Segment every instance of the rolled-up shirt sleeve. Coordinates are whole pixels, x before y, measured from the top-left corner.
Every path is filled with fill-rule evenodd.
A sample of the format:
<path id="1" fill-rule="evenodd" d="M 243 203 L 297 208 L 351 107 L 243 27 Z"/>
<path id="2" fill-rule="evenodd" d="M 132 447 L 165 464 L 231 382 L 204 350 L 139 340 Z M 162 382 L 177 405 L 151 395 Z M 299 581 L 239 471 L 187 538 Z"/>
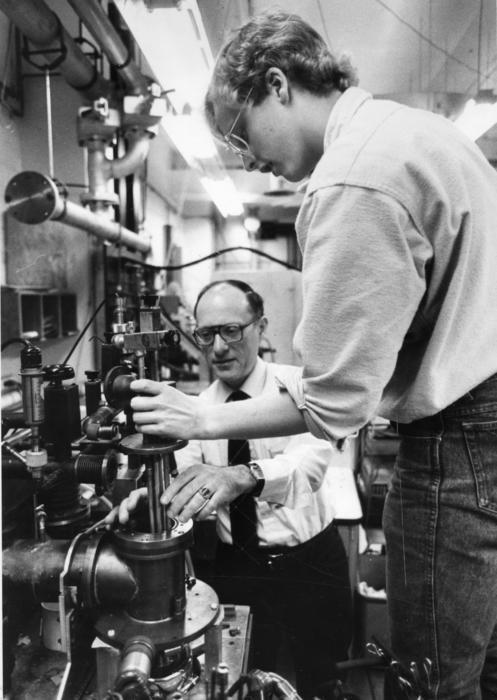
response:
<path id="1" fill-rule="evenodd" d="M 302 412 L 307 425 L 313 435 L 336 442 L 355 432 L 377 413 L 383 390 L 393 374 L 398 354 L 425 290 L 426 262 L 431 254 L 431 246 L 417 229 L 404 207 L 393 196 L 363 187 L 335 186 L 320 189 L 309 196 L 300 214 L 297 228 L 303 255 L 303 314 L 294 339 L 296 350 L 302 360 L 302 374 L 278 378 Z"/>

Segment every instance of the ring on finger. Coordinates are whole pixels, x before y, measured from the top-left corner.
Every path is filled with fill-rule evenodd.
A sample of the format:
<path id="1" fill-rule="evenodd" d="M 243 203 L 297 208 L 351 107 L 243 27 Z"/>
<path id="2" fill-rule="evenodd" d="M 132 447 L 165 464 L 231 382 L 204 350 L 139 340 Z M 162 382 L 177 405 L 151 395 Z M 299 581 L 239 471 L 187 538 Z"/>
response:
<path id="1" fill-rule="evenodd" d="M 199 489 L 198 494 L 207 501 L 211 498 L 212 494 L 212 492 L 208 487 L 204 486 L 203 487 Z"/>

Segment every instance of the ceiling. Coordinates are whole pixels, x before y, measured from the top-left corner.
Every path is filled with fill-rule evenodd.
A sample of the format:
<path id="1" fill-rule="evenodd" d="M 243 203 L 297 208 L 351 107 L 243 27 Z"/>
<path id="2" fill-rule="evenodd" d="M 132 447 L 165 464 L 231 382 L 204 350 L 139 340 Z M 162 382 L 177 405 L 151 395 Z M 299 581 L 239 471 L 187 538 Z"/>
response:
<path id="1" fill-rule="evenodd" d="M 192 50 L 178 31 L 172 32 L 180 42 L 175 51 L 174 59 L 168 61 L 168 87 L 190 86 L 195 92 L 192 100 L 200 104 L 214 56 L 233 30 L 254 14 L 266 9 L 279 7 L 299 14 L 322 34 L 336 53 L 347 52 L 358 70 L 361 87 L 377 95 L 388 95 L 415 105 L 448 113 L 454 104 L 453 94 L 458 93 L 461 98 L 475 95 L 479 89 L 497 89 L 496 18 L 496 0 L 287 0 L 278 4 L 269 0 L 156 0 L 156 6 L 174 5 L 177 13 L 193 8 L 197 11 L 196 22 L 200 24 L 200 42 L 204 63 L 199 81 L 195 77 L 187 60 Z M 242 197 L 246 207 L 257 207 L 261 219 L 268 220 L 293 220 L 299 201 L 299 194 L 284 194 L 281 190 L 296 189 L 292 185 L 269 180 L 271 176 L 244 172 L 240 159 L 219 148 L 220 158 Z M 185 214 L 197 212 L 208 199 L 197 179 L 190 174 L 187 179 L 176 176 L 177 186 L 182 188 L 181 197 Z M 156 23 L 154 0 L 147 0 L 149 25 L 146 37 Z M 121 12 L 138 1 L 118 0 Z M 168 40 L 166 27 L 164 46 Z"/>

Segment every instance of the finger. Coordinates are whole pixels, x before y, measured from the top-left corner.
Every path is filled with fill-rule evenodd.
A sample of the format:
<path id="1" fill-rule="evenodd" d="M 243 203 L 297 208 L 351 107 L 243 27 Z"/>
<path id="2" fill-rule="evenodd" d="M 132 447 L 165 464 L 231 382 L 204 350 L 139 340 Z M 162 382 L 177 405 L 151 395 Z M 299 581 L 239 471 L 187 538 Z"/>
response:
<path id="1" fill-rule="evenodd" d="M 153 380 L 145 379 L 138 379 L 130 382 L 130 389 L 134 392 L 140 394 L 144 394 L 152 396 L 155 395 L 159 395 L 163 390 L 165 385 Z"/>
<path id="2" fill-rule="evenodd" d="M 115 523 L 118 516 L 118 506 L 116 506 L 109 512 L 105 518 L 105 525 L 106 529 L 111 529 L 111 528 Z"/>
<path id="3" fill-rule="evenodd" d="M 207 519 L 217 510 L 218 506 L 223 502 L 216 492 L 208 501 L 206 501 L 205 505 L 198 513 L 193 516 L 196 521 L 202 521 Z"/>
<path id="4" fill-rule="evenodd" d="M 147 490 L 144 486 L 143 488 L 136 489 L 130 492 L 130 493 L 126 499 L 127 503 L 128 510 L 132 511 L 136 509 L 140 502 L 147 498 Z"/>
<path id="5" fill-rule="evenodd" d="M 160 499 L 160 502 L 164 505 L 168 506 L 174 498 L 189 482 L 194 480 L 198 476 L 199 470 L 194 467 L 186 470 L 173 479 L 165 490 Z"/>
<path id="6" fill-rule="evenodd" d="M 168 511 L 170 515 L 179 517 L 181 514 L 181 520 L 187 519 L 191 516 L 204 505 L 207 499 L 200 494 L 200 490 L 204 485 L 200 478 L 193 480 L 187 484 L 177 493 L 169 504 Z M 186 516 L 183 512 L 185 508 L 187 512 Z"/>
<path id="7" fill-rule="evenodd" d="M 118 510 L 118 516 L 120 524 L 125 524 L 129 521 L 130 517 L 130 511 L 128 507 L 128 499 L 124 499 L 120 504 Z"/>
<path id="8" fill-rule="evenodd" d="M 160 416 L 155 411 L 151 411 L 149 405 L 146 411 L 139 411 L 141 410 L 133 407 L 133 421 L 138 425 L 143 425 L 147 423 L 153 424 L 158 422 L 160 420 Z"/>
<path id="9" fill-rule="evenodd" d="M 178 519 L 183 522 L 191 518 L 201 518 L 205 510 L 206 509 L 210 508 L 210 501 L 212 493 L 208 488 L 204 486 L 196 492 L 186 504 L 179 514 Z"/>

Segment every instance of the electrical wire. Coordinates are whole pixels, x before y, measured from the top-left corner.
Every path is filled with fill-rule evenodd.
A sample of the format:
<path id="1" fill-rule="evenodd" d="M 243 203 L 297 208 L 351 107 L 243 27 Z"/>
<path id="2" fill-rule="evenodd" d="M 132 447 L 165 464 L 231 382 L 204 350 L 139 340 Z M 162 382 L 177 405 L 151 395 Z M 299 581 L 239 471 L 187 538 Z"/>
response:
<path id="1" fill-rule="evenodd" d="M 21 337 L 13 337 L 9 339 L 8 339 L 1 344 L 1 349 L 0 351 L 3 352 L 6 348 L 15 343 L 20 343 L 25 345 L 26 347 L 30 345 L 29 341 Z"/>
<path id="2" fill-rule="evenodd" d="M 224 254 L 238 250 L 245 250 L 269 259 L 289 269 L 300 271 L 300 268 L 257 249 L 244 246 L 237 246 L 220 250 L 198 259 L 179 265 L 175 265 L 157 266 L 123 257 L 119 258 L 122 263 L 128 262 L 145 268 L 157 271 L 166 270 L 178 270 L 198 264 L 206 260 L 217 257 Z M 62 364 L 66 365 L 69 360 L 98 313 L 107 301 L 105 297 L 100 303 L 82 330 L 79 335 Z M 166 318 L 188 342 L 194 344 L 192 340 L 168 314 L 161 305 L 161 311 Z"/>
<path id="3" fill-rule="evenodd" d="M 419 30 L 398 14 L 382 0 L 376 0 L 374 1 L 382 7 L 393 16 L 402 24 L 407 27 L 412 31 L 420 38 L 427 43 L 433 48 L 445 55 L 448 58 L 464 67 L 468 70 L 480 76 L 481 76 L 479 66 L 475 68 L 464 61 L 458 58 L 437 44 Z"/>
<path id="4" fill-rule="evenodd" d="M 246 246 L 236 246 L 223 249 L 189 262 L 178 265 L 170 265 L 158 266 L 147 263 L 141 262 L 127 258 L 123 258 L 123 262 L 129 262 L 135 265 L 139 265 L 148 269 L 159 271 L 163 270 L 168 271 L 177 270 L 192 266 L 213 258 L 215 258 L 227 253 L 239 250 L 248 251 L 266 258 L 288 269 L 292 269 L 297 271 L 301 271 L 300 267 L 293 265 L 264 252 L 254 248 Z"/>
<path id="5" fill-rule="evenodd" d="M 87 323 L 82 330 L 79 335 L 65 359 L 62 363 L 62 365 L 66 365 L 70 358 L 86 332 L 99 312 L 106 302 L 108 298 L 104 298 L 97 307 Z"/>

